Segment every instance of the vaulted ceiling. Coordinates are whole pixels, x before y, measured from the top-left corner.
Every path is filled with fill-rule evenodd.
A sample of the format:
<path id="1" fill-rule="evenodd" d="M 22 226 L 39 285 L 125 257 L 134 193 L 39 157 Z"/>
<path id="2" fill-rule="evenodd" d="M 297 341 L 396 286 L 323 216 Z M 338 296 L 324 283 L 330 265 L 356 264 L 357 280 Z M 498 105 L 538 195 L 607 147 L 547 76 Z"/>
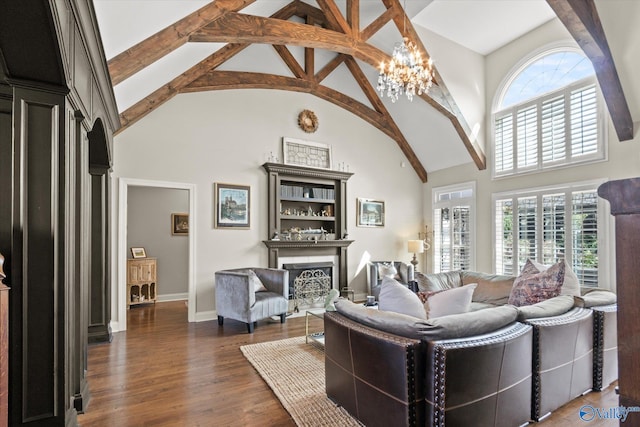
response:
<path id="1" fill-rule="evenodd" d="M 308 93 L 335 104 L 365 120 L 395 141 L 423 182 L 427 181 L 427 171 L 473 161 L 480 170 L 486 168 L 486 158 L 463 114 L 436 65 L 435 84 L 429 92 L 420 96 L 411 103 L 404 98 L 393 104 L 376 91 L 377 69 L 381 62 L 388 60 L 394 44 L 405 34 L 415 41 L 427 57 L 429 46 L 424 46 L 411 20 L 436 27 L 437 15 L 424 13 L 429 7 L 444 6 L 444 1 L 414 0 L 328 0 L 305 1 L 255 0 L 126 1 L 94 0 L 112 79 L 119 105 L 122 131 L 180 93 L 245 88 L 265 88 Z M 595 7 L 591 0 L 546 0 L 554 11 L 594 62 L 610 109 L 616 109 L 614 123 L 622 140 L 632 134 L 632 121 Z M 498 41 L 496 35 L 471 48 L 482 54 L 520 35 L 505 28 Z M 550 18 L 549 8 L 545 1 L 527 2 L 539 16 L 531 11 L 528 26 L 535 26 Z M 444 27 L 436 30 L 453 39 L 456 32 Z M 432 154 L 447 151 L 447 160 Z M 442 141 L 456 141 L 460 144 L 442 145 Z M 512 29 L 516 32 L 526 26 L 522 24 Z M 445 14 L 451 11 L 445 7 L 438 7 Z"/>

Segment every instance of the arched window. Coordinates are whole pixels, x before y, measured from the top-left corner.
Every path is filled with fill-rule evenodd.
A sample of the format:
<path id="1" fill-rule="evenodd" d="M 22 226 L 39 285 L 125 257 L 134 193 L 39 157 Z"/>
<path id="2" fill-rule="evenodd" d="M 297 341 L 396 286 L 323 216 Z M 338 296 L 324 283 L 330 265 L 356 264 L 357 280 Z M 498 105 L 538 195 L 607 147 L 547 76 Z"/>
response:
<path id="1" fill-rule="evenodd" d="M 602 100 L 596 83 L 594 70 L 589 60 L 579 51 L 555 49 L 534 57 L 516 70 L 506 81 L 498 95 L 494 115 L 494 176 L 499 177 L 533 172 L 555 167 L 603 159 L 605 152 Z"/>

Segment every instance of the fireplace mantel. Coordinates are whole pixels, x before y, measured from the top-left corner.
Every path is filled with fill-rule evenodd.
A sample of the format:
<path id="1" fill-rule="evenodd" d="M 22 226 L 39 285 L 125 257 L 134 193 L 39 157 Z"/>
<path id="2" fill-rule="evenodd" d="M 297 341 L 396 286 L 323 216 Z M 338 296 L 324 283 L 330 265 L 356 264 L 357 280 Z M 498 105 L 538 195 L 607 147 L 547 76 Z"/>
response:
<path id="1" fill-rule="evenodd" d="M 292 248 L 334 248 L 348 247 L 354 240 L 302 240 L 298 241 L 294 240 L 264 240 L 263 242 L 269 249 Z"/>
<path id="2" fill-rule="evenodd" d="M 354 240 L 320 240 L 316 241 L 306 240 L 301 241 L 285 240 L 266 240 L 262 242 L 267 246 L 269 253 L 269 266 L 273 268 L 279 268 L 281 264 L 279 260 L 283 257 L 302 256 L 310 256 L 333 255 L 337 256 L 338 261 L 337 270 L 339 287 L 347 286 L 347 248 Z"/>

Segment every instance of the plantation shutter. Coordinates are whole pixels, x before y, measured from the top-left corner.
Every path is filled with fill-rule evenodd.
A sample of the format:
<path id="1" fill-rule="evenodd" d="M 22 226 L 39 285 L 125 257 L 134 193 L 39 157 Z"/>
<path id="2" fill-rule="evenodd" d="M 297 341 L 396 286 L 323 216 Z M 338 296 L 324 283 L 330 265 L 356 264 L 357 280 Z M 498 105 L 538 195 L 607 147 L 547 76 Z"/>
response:
<path id="1" fill-rule="evenodd" d="M 495 226 L 496 234 L 495 238 L 496 248 L 496 273 L 501 274 L 510 275 L 514 275 L 513 266 L 513 226 L 514 222 L 513 213 L 513 203 L 511 199 L 496 200 L 495 211 Z"/>
<path id="2" fill-rule="evenodd" d="M 537 241 L 536 237 L 537 225 L 537 197 L 525 197 L 517 199 L 517 210 L 518 214 L 517 223 L 518 247 L 518 271 L 520 271 L 528 258 L 537 259 Z"/>
<path id="3" fill-rule="evenodd" d="M 470 206 L 455 206 L 452 210 L 453 214 L 452 235 L 453 247 L 452 266 L 451 270 L 469 270 L 470 266 L 471 239 L 470 230 Z"/>
<path id="4" fill-rule="evenodd" d="M 513 116 L 511 113 L 496 120 L 495 127 L 495 171 L 499 173 L 513 170 Z"/>
<path id="5" fill-rule="evenodd" d="M 570 101 L 571 117 L 571 146 L 572 156 L 579 156 L 598 152 L 597 100 L 596 85 L 592 85 L 572 92 Z"/>
<path id="6" fill-rule="evenodd" d="M 581 283 L 587 286 L 597 286 L 598 282 L 598 244 L 597 221 L 597 200 L 598 196 L 596 191 L 572 192 L 572 260 L 573 268 Z"/>
<path id="7" fill-rule="evenodd" d="M 548 265 L 555 263 L 565 256 L 565 194 L 555 194 L 553 195 L 546 195 L 542 196 L 543 214 L 542 212 L 543 230 L 542 263 Z"/>
<path id="8" fill-rule="evenodd" d="M 564 95 L 542 102 L 541 113 L 542 162 L 545 164 L 566 159 L 565 126 L 565 102 Z"/>
<path id="9" fill-rule="evenodd" d="M 538 138 L 537 107 L 538 106 L 534 105 L 518 111 L 517 116 L 517 162 L 518 168 L 523 168 L 537 165 L 538 159 Z"/>

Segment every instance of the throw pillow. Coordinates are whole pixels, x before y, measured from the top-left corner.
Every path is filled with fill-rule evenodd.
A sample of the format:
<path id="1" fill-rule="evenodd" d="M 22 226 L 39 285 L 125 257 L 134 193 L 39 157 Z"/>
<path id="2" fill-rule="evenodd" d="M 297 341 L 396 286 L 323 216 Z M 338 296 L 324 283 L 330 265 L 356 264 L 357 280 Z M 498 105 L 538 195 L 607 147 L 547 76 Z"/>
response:
<path id="1" fill-rule="evenodd" d="M 378 267 L 378 273 L 381 279 L 385 278 L 386 277 L 394 278 L 395 279 L 397 274 L 397 270 L 394 265 L 393 263 L 380 263 Z"/>
<path id="2" fill-rule="evenodd" d="M 255 292 L 267 291 L 268 290 L 254 271 L 250 270 L 248 272 L 249 281 L 251 285 L 251 289 Z"/>
<path id="3" fill-rule="evenodd" d="M 565 265 L 565 272 L 563 284 L 561 288 L 560 295 L 581 296 L 579 279 L 575 273 L 571 268 L 569 264 L 566 263 L 566 260 L 561 260 Z M 541 272 L 547 270 L 550 266 L 539 263 L 535 261 L 531 260 L 534 266 Z"/>
<path id="4" fill-rule="evenodd" d="M 419 292 L 418 294 L 424 305 L 424 309 L 428 319 L 449 315 L 469 312 L 474 291 L 477 287 L 477 283 L 471 283 L 463 286 L 441 291 L 429 292 Z"/>
<path id="5" fill-rule="evenodd" d="M 560 262 L 555 264 L 544 271 L 540 272 L 530 260 L 527 261 L 520 274 L 514 281 L 508 303 L 517 306 L 531 305 L 559 295 L 563 282 L 565 274 L 565 262 Z"/>
<path id="6" fill-rule="evenodd" d="M 422 303 L 416 294 L 394 279 L 390 277 L 385 277 L 382 281 L 379 297 L 378 306 L 378 310 L 390 311 L 407 315 L 426 320 L 427 316 Z"/>

